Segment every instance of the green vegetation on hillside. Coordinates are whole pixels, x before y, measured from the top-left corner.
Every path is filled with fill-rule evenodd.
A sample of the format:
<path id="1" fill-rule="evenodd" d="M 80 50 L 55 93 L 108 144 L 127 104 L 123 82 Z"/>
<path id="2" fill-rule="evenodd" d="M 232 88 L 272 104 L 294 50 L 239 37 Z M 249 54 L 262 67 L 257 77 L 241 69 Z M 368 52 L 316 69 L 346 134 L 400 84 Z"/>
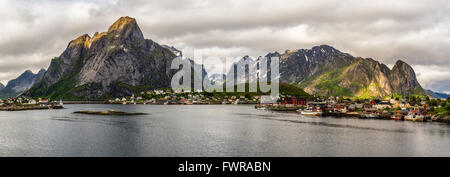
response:
<path id="1" fill-rule="evenodd" d="M 270 95 L 271 93 L 270 91 L 266 93 L 262 92 L 259 88 L 259 83 L 257 86 L 257 92 L 249 92 L 249 84 L 247 83 L 246 82 L 245 87 L 246 88 L 245 92 L 237 92 L 237 85 L 234 86 L 234 92 L 219 92 L 205 93 L 206 95 L 217 96 L 221 97 L 224 96 L 244 96 L 248 97 L 256 95 Z M 312 96 L 307 93 L 302 89 L 298 87 L 288 83 L 279 83 L 279 91 L 281 95 L 287 95 L 301 97 L 307 99 L 312 99 Z M 232 90 L 231 88 L 227 88 L 227 90 Z M 268 83 L 271 84 L 277 84 L 275 83 Z"/>
<path id="2" fill-rule="evenodd" d="M 83 61 L 84 55 L 85 57 L 84 51 L 76 63 L 74 71 L 65 75 L 63 75 L 61 79 L 56 82 L 48 87 L 45 86 L 44 80 L 42 80 L 26 92 L 35 97 L 42 97 L 54 99 L 83 99 L 73 95 L 73 91 L 78 90 L 82 90 L 87 86 L 81 86 L 75 87 L 75 80 L 78 74 L 82 67 Z M 61 73 L 61 62 L 59 58 L 55 58 L 51 60 L 51 64 L 55 70 L 54 72 Z"/>
<path id="3" fill-rule="evenodd" d="M 344 68 L 337 69 L 327 72 L 323 74 L 318 77 L 317 78 L 314 84 L 315 88 L 320 90 L 320 95 L 333 96 L 350 96 L 352 95 L 351 91 L 346 88 L 339 86 L 339 84 L 345 76 L 345 74 L 344 74 L 348 67 L 344 67 Z"/>
<path id="4" fill-rule="evenodd" d="M 445 101 L 439 100 L 434 99 L 427 101 L 427 104 L 431 106 L 431 108 L 429 112 L 432 115 L 436 115 L 442 117 L 450 116 L 450 98 L 447 98 Z M 438 107 L 439 106 L 441 107 Z"/>

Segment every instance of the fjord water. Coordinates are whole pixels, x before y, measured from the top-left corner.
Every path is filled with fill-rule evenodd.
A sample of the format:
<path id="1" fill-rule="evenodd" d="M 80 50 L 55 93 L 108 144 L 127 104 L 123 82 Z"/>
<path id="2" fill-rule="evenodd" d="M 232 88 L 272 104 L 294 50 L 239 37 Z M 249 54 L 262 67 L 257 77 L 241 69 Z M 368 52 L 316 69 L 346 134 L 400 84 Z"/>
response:
<path id="1" fill-rule="evenodd" d="M 363 120 L 351 118 L 322 118 L 306 117 L 293 113 L 281 113 L 257 110 L 248 105 L 99 105 L 64 105 L 67 109 L 13 112 L 0 112 L 0 156 L 450 156 L 450 128 L 448 124 L 432 122 L 421 123 L 385 120 Z M 111 109 L 130 112 L 144 112 L 150 114 L 135 116 L 109 116 L 72 114 L 72 112 L 80 110 L 104 110 Z"/>

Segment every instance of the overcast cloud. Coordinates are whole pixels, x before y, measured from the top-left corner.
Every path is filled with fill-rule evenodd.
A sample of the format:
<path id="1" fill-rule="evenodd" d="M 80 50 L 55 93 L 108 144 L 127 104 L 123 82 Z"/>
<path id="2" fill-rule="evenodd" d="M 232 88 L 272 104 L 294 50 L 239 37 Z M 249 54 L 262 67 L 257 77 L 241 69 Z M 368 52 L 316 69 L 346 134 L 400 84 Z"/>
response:
<path id="1" fill-rule="evenodd" d="M 241 0 L 229 1 L 225 0 L 211 1 L 196 0 L 158 1 L 139 0 L 91 1 L 86 0 L 68 1 L 46 0 L 0 0 L 0 19 L 2 23 L 0 30 L 0 81 L 4 83 L 16 77 L 25 70 L 29 69 L 36 73 L 40 68 L 47 68 L 52 58 L 60 55 L 66 47 L 69 41 L 85 33 L 91 35 L 98 31 L 106 31 L 109 25 L 121 16 L 135 17 L 146 38 L 184 50 L 196 49 L 202 51 L 204 56 L 215 56 L 219 57 L 248 55 L 257 56 L 275 51 L 282 52 L 288 49 L 310 48 L 315 45 L 328 44 L 342 51 L 347 52 L 355 56 L 370 57 L 392 66 L 397 59 L 401 59 L 413 66 L 423 87 L 438 91 L 450 93 L 450 3 L 445 0 L 423 1 L 382 0 L 376 1 L 352 0 L 341 1 L 335 0 L 291 0 L 283 1 Z"/>

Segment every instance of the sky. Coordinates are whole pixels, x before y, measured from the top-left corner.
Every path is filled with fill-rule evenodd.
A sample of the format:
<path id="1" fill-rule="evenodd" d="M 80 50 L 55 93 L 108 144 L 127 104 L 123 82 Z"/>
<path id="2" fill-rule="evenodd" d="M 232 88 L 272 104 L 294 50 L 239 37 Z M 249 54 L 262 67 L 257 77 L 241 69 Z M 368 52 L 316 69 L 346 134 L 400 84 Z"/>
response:
<path id="1" fill-rule="evenodd" d="M 135 17 L 146 38 L 186 51 L 201 51 L 204 57 L 213 56 L 218 57 L 261 56 L 273 51 L 283 52 L 288 49 L 292 50 L 312 47 L 317 45 L 328 44 L 343 52 L 366 58 L 372 58 L 392 67 L 399 58 L 413 67 L 420 83 L 424 88 L 446 93 L 450 93 L 450 3 L 445 0 L 394 0 L 344 0 L 232 0 L 167 0 L 163 1 L 145 0 L 115 0 L 111 1 L 101 0 L 0 0 L 0 82 L 5 84 L 27 70 L 35 72 L 42 68 L 47 69 L 52 58 L 60 55 L 70 41 L 83 34 L 92 35 L 96 32 L 107 31 L 108 27 L 121 16 Z"/>

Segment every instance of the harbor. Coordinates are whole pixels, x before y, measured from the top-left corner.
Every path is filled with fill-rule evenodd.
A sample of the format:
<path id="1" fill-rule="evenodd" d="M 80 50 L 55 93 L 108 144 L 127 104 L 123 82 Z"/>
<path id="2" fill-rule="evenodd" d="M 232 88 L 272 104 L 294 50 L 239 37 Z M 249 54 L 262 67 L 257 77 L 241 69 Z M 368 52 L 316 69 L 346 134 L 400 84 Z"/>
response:
<path id="1" fill-rule="evenodd" d="M 82 104 L 64 104 L 65 109 L 55 109 L 17 112 L 12 111 L 0 111 L 0 141 L 3 142 L 0 151 L 0 156 L 124 156 L 128 157 L 141 156 L 163 156 L 167 157 L 190 156 L 266 156 L 274 157 L 283 156 L 450 156 L 448 149 L 450 142 L 449 124 L 434 122 L 420 123 L 408 121 L 394 121 L 382 119 L 367 119 L 321 116 L 305 116 L 295 112 L 280 112 L 254 109 L 254 105 L 213 104 L 209 105 L 158 105 Z M 132 113 L 142 112 L 149 114 L 128 116 L 80 114 L 72 113 L 81 110 L 101 111 L 110 110 Z"/>
<path id="2" fill-rule="evenodd" d="M 307 98 L 300 96 L 286 94 L 282 94 L 277 98 L 276 102 L 266 102 L 261 99 L 262 95 L 245 93 L 228 93 L 214 94 L 205 92 L 181 91 L 168 90 L 151 90 L 135 95 L 126 96 L 119 98 L 104 100 L 52 100 L 49 98 L 31 98 L 23 97 L 11 98 L 4 100 L 0 100 L 0 111 L 16 111 L 31 110 L 62 109 L 64 104 L 68 105 L 73 104 L 91 104 L 134 105 L 251 105 L 258 110 L 263 110 L 298 114 L 315 117 L 343 117 L 365 119 L 383 119 L 401 121 L 423 122 L 432 121 L 448 123 L 450 119 L 449 112 L 450 105 L 448 99 L 437 99 L 426 97 L 403 96 L 399 97 L 390 96 L 383 98 L 361 99 L 338 97 L 331 96 L 326 98 Z"/>
<path id="3" fill-rule="evenodd" d="M 392 99 L 378 100 L 374 99 L 368 100 L 360 100 L 354 101 L 349 99 L 345 100 L 337 100 L 333 98 L 327 99 L 328 100 L 305 101 L 298 102 L 294 97 L 290 99 L 282 100 L 272 104 L 259 104 L 255 105 L 255 109 L 262 110 L 286 112 L 290 112 L 306 116 L 319 117 L 341 117 L 365 119 L 380 119 L 402 121 L 423 122 L 432 121 L 449 123 L 450 118 L 448 112 L 440 113 L 435 110 L 440 108 L 441 112 L 443 108 L 448 109 L 447 102 L 449 102 L 445 99 L 440 100 L 439 107 L 436 100 L 411 101 L 406 99 Z"/>

